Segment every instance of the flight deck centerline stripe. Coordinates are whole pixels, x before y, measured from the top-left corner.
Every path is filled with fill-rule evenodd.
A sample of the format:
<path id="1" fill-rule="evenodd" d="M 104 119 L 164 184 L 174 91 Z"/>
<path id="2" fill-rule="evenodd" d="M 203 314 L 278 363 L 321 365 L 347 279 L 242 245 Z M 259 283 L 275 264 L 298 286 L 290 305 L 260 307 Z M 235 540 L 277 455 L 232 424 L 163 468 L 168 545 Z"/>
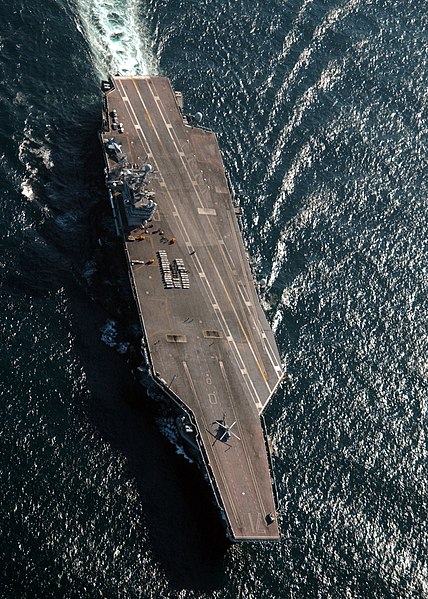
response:
<path id="1" fill-rule="evenodd" d="M 247 279 L 249 279 L 250 285 L 252 284 L 253 294 L 255 294 L 254 281 L 248 277 L 249 267 L 248 263 L 244 263 L 242 252 L 239 251 L 239 247 L 238 236 L 237 231 L 235 225 L 235 221 L 233 221 L 231 213 L 227 211 L 227 217 L 229 221 L 229 227 L 233 234 L 233 239 L 236 246 L 238 250 L 238 259 L 241 266 L 242 272 Z M 268 384 L 269 391 L 272 393 L 272 391 Z"/>
<path id="2" fill-rule="evenodd" d="M 223 280 L 218 271 L 214 260 L 207 246 L 206 250 L 209 255 L 213 265 L 217 273 L 225 294 L 231 306 L 239 325 L 244 336 L 246 340 L 255 361 L 269 391 L 271 391 L 270 386 L 264 373 L 259 361 L 256 356 L 252 345 L 249 340 L 245 330 L 239 317 L 236 311 L 235 307 L 225 286 Z"/>
<path id="3" fill-rule="evenodd" d="M 148 110 L 138 89 L 138 87 L 134 79 L 132 77 L 132 82 L 134 86 L 138 96 L 145 111 L 147 117 L 151 125 L 160 144 L 163 149 L 164 149 L 163 143 L 162 142 L 157 132 L 156 128 L 154 124 L 151 116 Z"/>
<path id="4" fill-rule="evenodd" d="M 144 103 L 142 102 L 147 116 L 153 128 L 154 128 L 154 124 L 150 114 Z M 132 81 L 139 97 L 141 98 L 137 85 L 134 79 L 132 79 Z"/>
<path id="5" fill-rule="evenodd" d="M 278 367 L 280 373 L 282 370 L 273 359 L 270 352 L 267 347 L 266 342 L 265 344 L 266 335 L 264 335 L 261 329 L 257 325 L 257 323 L 254 317 L 254 313 L 249 309 L 248 311 L 251 317 L 255 327 L 259 335 L 261 343 L 275 371 L 278 372 Z M 252 307 L 251 303 L 246 301 L 244 296 L 243 291 L 240 285 L 238 285 L 238 289 L 242 297 L 245 304 L 248 308 Z"/>
<path id="6" fill-rule="evenodd" d="M 192 186 L 201 206 L 204 207 L 202 200 L 189 171 L 188 166 L 191 167 L 191 166 L 188 160 L 184 160 L 185 155 L 179 148 L 177 144 L 181 145 L 177 136 L 174 129 L 169 127 L 167 122 L 164 116 L 165 109 L 161 100 L 158 102 L 155 101 L 156 105 L 160 116 L 164 123 L 173 144 L 177 153 L 180 157 L 184 168 L 191 182 Z M 148 86 L 149 90 L 154 98 L 154 94 L 150 86 Z M 174 138 L 175 135 L 176 141 Z"/>

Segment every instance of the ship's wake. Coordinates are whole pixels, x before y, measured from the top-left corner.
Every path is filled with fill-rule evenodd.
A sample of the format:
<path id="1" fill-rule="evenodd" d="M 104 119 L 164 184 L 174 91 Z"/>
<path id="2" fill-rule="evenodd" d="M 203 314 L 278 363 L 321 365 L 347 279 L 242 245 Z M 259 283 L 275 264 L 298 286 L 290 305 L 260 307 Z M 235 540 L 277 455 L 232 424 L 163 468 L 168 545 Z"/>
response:
<path id="1" fill-rule="evenodd" d="M 107 73 L 115 73 L 119 72 L 123 75 L 141 75 L 156 73 L 155 62 L 150 50 L 150 41 L 148 32 L 144 24 L 143 12 L 140 0 L 76 0 L 77 17 L 77 26 L 87 40 L 93 57 L 94 65 L 100 77 L 105 77 Z"/>

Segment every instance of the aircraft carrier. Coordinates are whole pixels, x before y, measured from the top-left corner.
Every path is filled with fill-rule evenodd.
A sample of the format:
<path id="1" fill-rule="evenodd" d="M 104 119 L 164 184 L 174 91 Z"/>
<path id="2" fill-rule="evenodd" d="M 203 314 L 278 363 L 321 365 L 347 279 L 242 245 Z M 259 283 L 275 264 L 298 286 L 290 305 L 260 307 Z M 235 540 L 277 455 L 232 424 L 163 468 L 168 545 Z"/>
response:
<path id="1" fill-rule="evenodd" d="M 133 291 L 141 323 L 143 356 L 150 379 L 175 409 L 177 430 L 198 458 L 224 519 L 228 536 L 233 541 L 258 541 L 279 539 L 274 484 L 268 441 L 264 432 L 263 411 L 284 376 L 274 337 L 260 304 L 238 222 L 239 208 L 234 204 L 215 134 L 201 125 L 201 114 L 185 115 L 181 93 L 174 91 L 166 77 L 129 77 L 115 76 L 102 83 L 104 95 L 103 123 L 100 135 L 106 164 L 106 180 L 118 235 L 123 239 Z"/>

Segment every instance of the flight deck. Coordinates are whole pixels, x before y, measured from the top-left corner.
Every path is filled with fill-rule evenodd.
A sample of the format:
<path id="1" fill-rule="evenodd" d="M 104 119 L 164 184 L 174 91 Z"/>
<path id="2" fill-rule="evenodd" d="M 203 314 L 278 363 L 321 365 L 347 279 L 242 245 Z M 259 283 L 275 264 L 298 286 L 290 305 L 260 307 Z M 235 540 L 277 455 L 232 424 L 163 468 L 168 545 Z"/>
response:
<path id="1" fill-rule="evenodd" d="M 123 236 L 131 280 L 142 326 L 143 350 L 151 378 L 182 412 L 178 425 L 183 436 L 197 451 L 232 540 L 270 540 L 279 538 L 268 445 L 262 427 L 261 414 L 284 376 L 275 340 L 258 298 L 237 218 L 238 209 L 233 201 L 215 134 L 201 126 L 199 116 L 183 114 L 181 95 L 174 92 L 168 79 L 163 77 L 116 77 L 105 83 L 102 141 L 106 163 L 106 178 L 118 233 Z"/>

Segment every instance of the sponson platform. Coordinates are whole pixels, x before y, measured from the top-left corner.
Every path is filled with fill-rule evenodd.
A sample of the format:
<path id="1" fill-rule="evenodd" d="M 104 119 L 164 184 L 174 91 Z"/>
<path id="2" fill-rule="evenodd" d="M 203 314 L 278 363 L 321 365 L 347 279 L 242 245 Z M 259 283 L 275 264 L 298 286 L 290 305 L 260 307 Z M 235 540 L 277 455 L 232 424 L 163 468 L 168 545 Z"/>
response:
<path id="1" fill-rule="evenodd" d="M 225 520 L 228 534 L 233 541 L 279 539 L 268 445 L 262 427 L 262 412 L 282 379 L 282 369 L 274 337 L 259 302 L 237 220 L 238 210 L 233 202 L 214 133 L 200 126 L 200 115 L 183 114 L 181 94 L 174 92 L 167 77 L 113 77 L 103 83 L 104 97 L 103 129 L 101 135 L 106 163 L 106 178 L 118 233 L 123 236 L 130 276 L 141 321 L 144 357 L 151 378 L 177 407 L 177 428 L 199 459 Z"/>

